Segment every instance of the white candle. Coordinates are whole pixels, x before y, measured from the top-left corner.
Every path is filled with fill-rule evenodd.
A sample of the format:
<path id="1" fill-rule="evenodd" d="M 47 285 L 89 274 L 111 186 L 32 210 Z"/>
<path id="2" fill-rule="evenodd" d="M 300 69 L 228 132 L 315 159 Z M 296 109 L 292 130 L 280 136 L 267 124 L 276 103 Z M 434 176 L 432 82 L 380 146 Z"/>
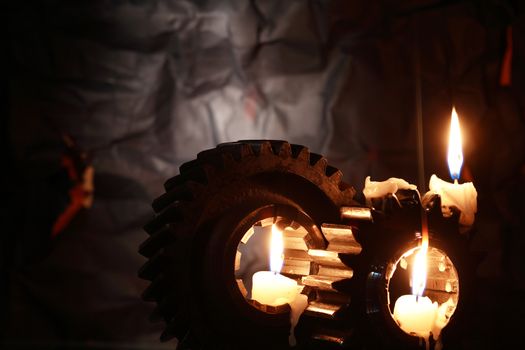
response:
<path id="1" fill-rule="evenodd" d="M 430 179 L 429 186 L 431 192 L 437 194 L 441 197 L 442 209 L 443 214 L 450 215 L 450 207 L 455 207 L 460 210 L 460 216 L 459 221 L 461 225 L 468 226 L 473 225 L 475 218 L 475 214 L 477 211 L 477 192 L 472 182 L 468 182 L 463 184 L 454 183 L 450 183 L 442 180 L 435 175 L 432 175 Z"/>
<path id="2" fill-rule="evenodd" d="M 302 289 L 302 286 L 298 286 L 296 281 L 273 271 L 259 271 L 254 274 L 252 278 L 252 299 L 257 301 L 262 304 L 273 306 L 275 306 L 293 302 Z"/>
<path id="3" fill-rule="evenodd" d="M 416 255 L 414 258 L 412 269 L 412 295 L 404 295 L 398 298 L 395 303 L 393 315 L 402 330 L 407 333 L 423 337 L 427 342 L 431 332 L 435 329 L 435 325 L 438 312 L 438 304 L 433 302 L 427 297 L 423 297 L 422 295 L 426 285 L 427 271 L 427 262 L 428 240 L 424 235 L 421 247 L 417 251 Z"/>
<path id="4" fill-rule="evenodd" d="M 262 304 L 274 306 L 290 303 L 294 300 L 301 291 L 303 287 L 298 285 L 296 281 L 280 274 L 284 260 L 283 254 L 284 248 L 282 233 L 274 224 L 272 226 L 270 249 L 270 271 L 260 271 L 255 273 L 252 278 L 252 299 L 256 300 Z"/>
<path id="5" fill-rule="evenodd" d="M 428 339 L 430 333 L 434 328 L 438 309 L 438 305 L 435 301 L 434 303 L 427 297 L 418 297 L 415 295 L 403 295 L 397 299 L 394 308 L 394 317 L 401 329 L 407 333 L 412 334 Z"/>
<path id="6" fill-rule="evenodd" d="M 252 299 L 257 301 L 262 304 L 273 306 L 285 304 L 289 304 L 291 308 L 290 318 L 291 324 L 291 328 L 289 340 L 290 345 L 295 346 L 294 329 L 298 322 L 300 316 L 308 304 L 308 299 L 306 295 L 300 294 L 304 286 L 299 285 L 296 281 L 280 274 L 284 260 L 283 254 L 284 248 L 283 243 L 282 232 L 273 225 L 272 229 L 270 253 L 270 267 L 271 271 L 260 271 L 255 273 L 252 278 Z"/>
<path id="7" fill-rule="evenodd" d="M 402 179 L 393 177 L 381 182 L 377 181 L 371 181 L 370 175 L 365 178 L 365 185 L 363 193 L 367 199 L 380 198 L 385 196 L 389 194 L 395 194 L 399 190 L 417 190 L 417 186 L 409 183 Z"/>
<path id="8" fill-rule="evenodd" d="M 475 215 L 477 208 L 477 192 L 471 181 L 463 184 L 458 184 L 458 180 L 460 175 L 463 159 L 461 135 L 458 115 L 453 107 L 451 118 L 448 152 L 447 158 L 450 174 L 455 183 L 446 182 L 440 179 L 435 175 L 431 176 L 429 184 L 430 192 L 440 195 L 442 204 L 442 211 L 444 215 L 451 215 L 450 207 L 455 207 L 461 211 L 460 216 L 459 223 L 465 226 L 470 226 L 474 223 Z"/>

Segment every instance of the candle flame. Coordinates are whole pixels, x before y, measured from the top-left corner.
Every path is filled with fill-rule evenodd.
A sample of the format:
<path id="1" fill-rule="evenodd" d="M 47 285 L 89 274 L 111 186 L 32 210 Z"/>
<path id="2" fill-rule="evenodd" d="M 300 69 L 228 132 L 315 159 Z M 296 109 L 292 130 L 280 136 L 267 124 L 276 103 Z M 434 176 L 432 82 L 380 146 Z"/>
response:
<path id="1" fill-rule="evenodd" d="M 284 250 L 283 235 L 281 231 L 277 228 L 275 224 L 272 227 L 271 239 L 270 250 L 270 270 L 275 273 L 279 273 L 282 268 L 284 260 L 284 253 L 283 255 Z"/>
<path id="2" fill-rule="evenodd" d="M 412 294 L 418 296 L 422 296 L 426 286 L 427 272 L 427 262 L 428 240 L 428 234 L 424 234 L 422 239 L 422 243 L 418 250 L 414 259 L 412 271 Z"/>
<path id="3" fill-rule="evenodd" d="M 448 153 L 447 158 L 449 169 L 450 174 L 453 180 L 458 180 L 460 175 L 461 169 L 463 163 L 462 142 L 459 120 L 457 113 L 454 107 L 453 108 L 451 116 L 451 120 L 449 136 Z"/>

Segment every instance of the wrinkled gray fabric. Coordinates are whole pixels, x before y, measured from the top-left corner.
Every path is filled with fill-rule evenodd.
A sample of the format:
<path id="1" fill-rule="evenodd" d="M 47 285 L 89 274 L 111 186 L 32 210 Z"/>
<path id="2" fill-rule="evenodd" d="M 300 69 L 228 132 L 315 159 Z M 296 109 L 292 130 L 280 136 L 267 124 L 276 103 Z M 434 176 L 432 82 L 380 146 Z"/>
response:
<path id="1" fill-rule="evenodd" d="M 151 325 L 146 318 L 153 307 L 138 300 L 146 284 L 135 276 L 144 260 L 136 251 L 146 236 L 141 227 L 151 216 L 150 202 L 161 193 L 164 180 L 177 174 L 179 165 L 194 158 L 198 152 L 222 142 L 258 138 L 285 139 L 326 155 L 332 164 L 343 170 L 346 179 L 359 190 L 367 174 L 379 181 L 395 175 L 415 183 L 417 179 L 414 75 L 415 31 L 419 37 L 425 142 L 426 179 L 433 172 L 446 179 L 446 135 L 452 102 L 457 107 L 465 132 L 465 158 L 480 193 L 480 232 L 473 241 L 473 250 L 492 252 L 480 274 L 488 279 L 500 276 L 501 252 L 508 254 L 511 280 L 525 288 L 522 256 L 524 207 L 519 198 L 524 194 L 525 134 L 524 118 L 523 15 L 491 2 L 460 2 L 441 7 L 438 1 L 413 2 L 323 1 L 127 1 L 45 1 L 8 8 L 9 56 L 9 155 L 13 159 L 13 217 L 18 220 L 12 232 L 16 264 L 11 268 L 9 333 L 10 338 L 55 341 L 85 340 L 155 344 L 161 325 Z M 81 148 L 92 153 L 95 170 L 95 204 L 82 212 L 48 249 L 34 242 L 47 241 L 51 214 L 46 214 L 57 191 L 49 186 L 49 178 L 58 171 L 63 150 L 60 133 L 70 133 Z M 514 59 L 512 88 L 498 86 L 506 23 L 514 23 Z"/>

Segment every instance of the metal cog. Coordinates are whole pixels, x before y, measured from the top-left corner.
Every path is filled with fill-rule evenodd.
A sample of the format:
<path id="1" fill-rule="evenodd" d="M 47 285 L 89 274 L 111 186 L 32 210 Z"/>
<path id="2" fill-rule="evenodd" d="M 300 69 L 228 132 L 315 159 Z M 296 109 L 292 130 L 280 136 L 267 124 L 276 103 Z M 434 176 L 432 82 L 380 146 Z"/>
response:
<path id="1" fill-rule="evenodd" d="M 268 315 L 273 320 L 265 324 L 257 324 L 259 317 L 237 317 L 243 312 L 252 313 L 243 307 L 254 308 L 242 300 L 245 305 L 240 306 L 228 298 L 230 291 L 222 286 L 221 257 L 215 253 L 225 247 L 208 247 L 210 239 L 219 245 L 230 238 L 228 229 L 235 226 L 237 222 L 224 223 L 226 216 L 234 218 L 238 211 L 256 208 L 275 203 L 303 211 L 310 216 L 318 227 L 327 222 L 340 222 L 340 207 L 358 204 L 352 200 L 355 190 L 342 182 L 342 172 L 328 165 L 324 157 L 310 152 L 306 147 L 281 141 L 253 141 L 249 140 L 223 144 L 198 154 L 196 159 L 180 166 L 180 174 L 167 181 L 165 185 L 166 192 L 152 203 L 157 216 L 144 227 L 149 236 L 138 251 L 149 259 L 140 270 L 139 276 L 152 282 L 143 294 L 143 299 L 158 303 L 151 319 L 163 319 L 167 325 L 160 339 L 165 341 L 175 337 L 179 340 L 179 349 L 206 349 L 245 349 L 259 343 L 262 348 L 271 344 L 273 348 L 287 349 L 288 315 Z M 217 226 L 226 225 L 224 240 L 215 239 Z M 212 293 L 203 292 L 208 288 L 213 289 Z M 241 328 L 232 332 L 233 327 Z M 218 300 L 212 295 L 221 296 Z"/>

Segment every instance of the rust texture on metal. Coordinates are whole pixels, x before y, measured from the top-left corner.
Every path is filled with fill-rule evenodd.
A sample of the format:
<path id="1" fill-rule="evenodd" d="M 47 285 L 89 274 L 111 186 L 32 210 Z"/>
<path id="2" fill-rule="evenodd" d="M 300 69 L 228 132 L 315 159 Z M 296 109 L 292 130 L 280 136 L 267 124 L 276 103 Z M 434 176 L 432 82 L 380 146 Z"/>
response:
<path id="1" fill-rule="evenodd" d="M 372 211 L 370 208 L 366 207 L 350 207 L 346 206 L 341 208 L 341 217 L 344 219 L 357 220 L 372 221 L 373 219 L 372 215 Z"/>

